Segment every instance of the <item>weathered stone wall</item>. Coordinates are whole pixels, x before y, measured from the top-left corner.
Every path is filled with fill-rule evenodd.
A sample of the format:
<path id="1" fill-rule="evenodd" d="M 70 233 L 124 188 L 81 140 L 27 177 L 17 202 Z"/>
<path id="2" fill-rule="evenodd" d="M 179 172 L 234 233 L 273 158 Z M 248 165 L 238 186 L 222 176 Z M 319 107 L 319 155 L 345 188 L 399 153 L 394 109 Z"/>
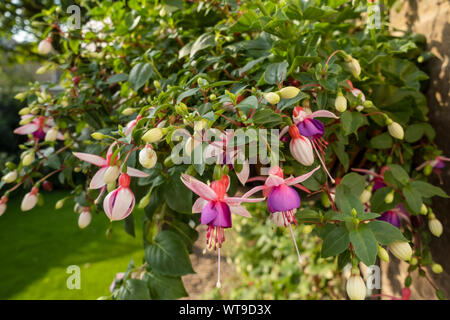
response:
<path id="1" fill-rule="evenodd" d="M 391 27 L 403 30 L 407 30 L 426 35 L 428 48 L 436 57 L 427 62 L 427 68 L 430 75 L 430 85 L 426 94 L 428 99 L 430 109 L 429 118 L 437 133 L 436 140 L 439 147 L 444 151 L 444 155 L 450 156 L 450 112 L 449 108 L 450 98 L 450 0 L 399 0 L 400 8 L 391 10 Z M 431 244 L 432 253 L 435 261 L 443 266 L 445 270 L 443 274 L 435 275 L 430 270 L 429 274 L 434 282 L 441 288 L 447 298 L 450 298 L 450 256 L 449 252 L 450 244 L 450 199 L 435 198 L 433 202 L 433 208 L 437 216 L 444 225 L 444 234 L 438 239 L 434 237 Z M 382 285 L 383 293 L 399 296 L 406 275 L 407 263 L 392 263 L 388 265 L 382 265 L 383 274 Z M 425 279 L 414 276 L 411 299 L 435 299 L 434 290 Z M 450 194 L 450 164 L 443 170 L 442 175 L 444 183 L 442 187 Z M 432 183 L 439 184 L 439 180 L 435 179 Z"/>

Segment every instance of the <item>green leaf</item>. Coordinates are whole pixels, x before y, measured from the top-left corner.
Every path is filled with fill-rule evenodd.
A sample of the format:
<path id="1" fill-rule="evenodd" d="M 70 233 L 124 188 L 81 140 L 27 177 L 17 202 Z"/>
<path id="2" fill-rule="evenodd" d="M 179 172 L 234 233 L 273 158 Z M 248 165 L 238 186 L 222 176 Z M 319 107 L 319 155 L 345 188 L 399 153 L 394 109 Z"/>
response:
<path id="1" fill-rule="evenodd" d="M 402 184 L 402 185 L 406 185 L 409 181 L 409 176 L 407 172 L 399 165 L 395 164 L 391 164 L 387 167 L 389 167 L 391 172 L 396 180 Z"/>
<path id="2" fill-rule="evenodd" d="M 380 244 L 384 245 L 388 245 L 395 241 L 407 241 L 399 229 L 387 222 L 383 221 L 376 220 L 368 223 L 369 228 L 371 229 L 376 239 Z"/>
<path id="3" fill-rule="evenodd" d="M 349 157 L 346 151 L 345 150 L 345 145 L 342 143 L 338 141 L 335 143 L 331 144 L 331 146 L 333 150 L 336 154 L 339 160 L 343 166 L 345 171 L 347 171 L 349 167 Z"/>
<path id="4" fill-rule="evenodd" d="M 128 80 L 132 86 L 135 91 L 139 90 L 142 86 L 144 86 L 147 81 L 154 76 L 154 73 L 153 68 L 150 63 L 139 63 L 133 67 L 130 72 Z"/>
<path id="5" fill-rule="evenodd" d="M 422 124 L 413 124 L 406 127 L 405 136 L 406 137 L 404 137 L 407 142 L 412 143 L 417 141 L 423 136 L 424 132 L 424 128 Z"/>
<path id="6" fill-rule="evenodd" d="M 107 79 L 106 83 L 109 84 L 113 84 L 118 82 L 127 81 L 128 79 L 128 75 L 123 73 L 119 73 L 121 74 L 117 74 L 113 75 Z"/>
<path id="7" fill-rule="evenodd" d="M 385 132 L 386 133 L 378 134 L 380 135 L 374 137 L 370 140 L 370 144 L 373 148 L 378 149 L 387 149 L 392 147 L 393 141 L 392 137 L 387 133 Z"/>
<path id="8" fill-rule="evenodd" d="M 298 212 L 296 219 L 299 221 L 307 221 L 316 220 L 320 220 L 320 216 L 318 212 L 311 209 L 304 209 Z"/>
<path id="9" fill-rule="evenodd" d="M 185 244 L 177 234 L 171 231 L 160 231 L 157 235 L 153 243 L 148 246 L 145 251 L 145 258 L 148 264 L 155 270 L 163 275 L 172 276 L 180 276 L 192 273 L 194 273 Z"/>
<path id="10" fill-rule="evenodd" d="M 150 289 L 150 292 L 153 299 L 168 300 L 173 300 L 188 296 L 183 283 L 181 277 L 172 277 L 161 275 L 154 271 L 146 273 L 143 280 L 146 280 Z"/>
<path id="11" fill-rule="evenodd" d="M 421 193 L 422 196 L 426 198 L 430 198 L 434 196 L 438 196 L 446 198 L 448 198 L 448 196 L 445 191 L 438 187 L 426 182 L 422 181 L 412 181 L 410 184 L 411 187 Z"/>
<path id="12" fill-rule="evenodd" d="M 282 62 L 270 64 L 266 69 L 265 73 L 264 74 L 264 79 L 266 83 L 271 84 L 275 84 L 282 83 L 286 77 L 287 75 L 287 71 L 288 63 L 285 61 Z"/>
<path id="13" fill-rule="evenodd" d="M 365 177 L 356 173 L 352 172 L 352 173 L 347 174 L 344 176 L 339 184 L 336 189 L 337 192 L 341 192 L 345 194 L 349 194 L 354 195 L 354 196 L 359 198 L 365 187 Z"/>
<path id="14" fill-rule="evenodd" d="M 352 244 L 356 255 L 362 262 L 368 266 L 373 265 L 376 259 L 378 249 L 376 240 L 374 234 L 371 229 L 364 224 L 358 226 L 357 230 L 351 230 L 349 234 L 350 241 Z"/>
<path id="15" fill-rule="evenodd" d="M 271 128 L 275 127 L 279 125 L 283 122 L 282 116 L 281 115 L 276 113 L 271 109 L 258 109 L 255 114 L 253 118 L 254 123 L 258 125 L 264 125 L 265 128 Z"/>
<path id="16" fill-rule="evenodd" d="M 322 247 L 321 256 L 325 258 L 331 256 L 335 256 L 339 254 L 348 248 L 350 241 L 348 232 L 346 228 L 342 226 L 338 226 L 340 227 L 336 227 L 326 234 L 323 240 Z"/>
<path id="17" fill-rule="evenodd" d="M 164 196 L 167 204 L 169 208 L 177 212 L 182 213 L 188 214 L 192 213 L 192 193 L 181 181 L 180 177 L 180 173 L 175 173 L 166 183 L 164 186 Z"/>
<path id="18" fill-rule="evenodd" d="M 202 50 L 215 45 L 215 37 L 214 35 L 209 33 L 205 33 L 198 37 L 192 46 L 192 47 L 190 51 L 190 58 L 191 58 L 198 52 Z"/>
<path id="19" fill-rule="evenodd" d="M 422 197 L 421 192 L 417 190 L 408 185 L 402 189 L 402 192 L 406 200 L 407 204 L 414 213 L 419 214 L 422 204 Z"/>
<path id="20" fill-rule="evenodd" d="M 151 299 L 148 287 L 146 282 L 142 280 L 136 279 L 128 279 L 120 288 L 118 291 L 118 298 L 121 300 L 149 300 Z"/>
<path id="21" fill-rule="evenodd" d="M 348 110 L 341 115 L 341 121 L 342 125 L 345 135 L 348 135 L 352 133 L 356 133 L 359 127 L 361 127 L 364 123 L 364 117 L 358 112 L 352 112 Z"/>

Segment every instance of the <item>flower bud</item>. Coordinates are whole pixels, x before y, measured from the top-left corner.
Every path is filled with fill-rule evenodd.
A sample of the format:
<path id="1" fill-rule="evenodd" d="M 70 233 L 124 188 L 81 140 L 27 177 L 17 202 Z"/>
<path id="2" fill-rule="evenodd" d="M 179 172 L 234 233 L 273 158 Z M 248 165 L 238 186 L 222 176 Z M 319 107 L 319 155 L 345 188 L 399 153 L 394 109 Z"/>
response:
<path id="1" fill-rule="evenodd" d="M 207 126 L 208 122 L 206 119 L 203 119 L 199 121 L 195 121 L 194 126 L 194 131 L 200 131 L 202 130 Z"/>
<path id="2" fill-rule="evenodd" d="M 423 202 L 420 210 L 420 214 L 425 215 L 428 213 L 428 210 L 425 204 L 424 205 Z"/>
<path id="3" fill-rule="evenodd" d="M 99 132 L 95 132 L 91 134 L 91 137 L 96 140 L 100 140 L 104 139 L 105 135 Z"/>
<path id="4" fill-rule="evenodd" d="M 1 217 L 4 213 L 6 211 L 8 198 L 6 196 L 2 196 L 0 200 L 0 215 Z"/>
<path id="5" fill-rule="evenodd" d="M 2 180 L 6 183 L 10 183 L 14 182 L 17 178 L 17 176 L 18 176 L 16 171 L 12 171 L 8 173 L 2 177 Z"/>
<path id="6" fill-rule="evenodd" d="M 34 117 L 30 116 L 32 117 L 27 117 L 22 119 L 19 121 L 19 125 L 22 125 L 20 126 L 25 125 L 31 123 L 34 119 Z"/>
<path id="7" fill-rule="evenodd" d="M 366 295 L 366 286 L 364 282 L 364 281 L 360 275 L 352 275 L 347 281 L 346 288 L 347 294 L 351 300 L 364 300 Z"/>
<path id="8" fill-rule="evenodd" d="M 161 90 L 161 85 L 159 81 L 158 80 L 154 80 L 153 83 L 154 87 L 157 89 Z"/>
<path id="9" fill-rule="evenodd" d="M 182 115 L 186 115 L 188 113 L 188 109 L 186 105 L 187 104 L 185 104 L 181 102 L 176 105 L 175 106 L 175 110 L 177 114 Z"/>
<path id="10" fill-rule="evenodd" d="M 393 202 L 394 198 L 394 191 L 392 191 L 388 193 L 385 197 L 384 202 L 387 204 L 389 204 Z"/>
<path id="11" fill-rule="evenodd" d="M 26 115 L 30 113 L 30 109 L 29 107 L 25 107 L 21 109 L 18 114 L 22 116 L 22 115 Z"/>
<path id="12" fill-rule="evenodd" d="M 136 112 L 135 108 L 127 108 L 123 110 L 122 113 L 123 115 L 128 116 Z"/>
<path id="13" fill-rule="evenodd" d="M 387 252 L 383 247 L 379 246 L 378 247 L 378 256 L 382 261 L 389 262 L 389 256 Z"/>
<path id="14" fill-rule="evenodd" d="M 359 76 L 361 72 L 361 68 L 359 62 L 354 58 L 352 57 L 351 56 L 349 61 L 347 61 L 347 66 L 355 78 L 359 78 Z"/>
<path id="15" fill-rule="evenodd" d="M 289 87 L 282 88 L 280 91 L 280 95 L 282 99 L 291 99 L 295 97 L 299 94 L 300 90 L 301 89 L 291 86 L 287 86 Z"/>
<path id="16" fill-rule="evenodd" d="M 213 101 L 217 99 L 217 96 L 214 94 L 210 94 L 209 96 L 209 100 Z"/>
<path id="17" fill-rule="evenodd" d="M 423 172 L 425 176 L 429 176 L 432 172 L 433 171 L 433 167 L 429 164 L 428 164 L 424 167 Z"/>
<path id="18" fill-rule="evenodd" d="M 419 260 L 415 257 L 412 257 L 409 262 L 411 266 L 412 265 L 417 265 L 418 261 Z"/>
<path id="19" fill-rule="evenodd" d="M 327 208 L 331 207 L 331 203 L 329 198 L 327 194 L 328 193 L 322 192 L 321 197 L 321 202 L 324 207 Z"/>
<path id="20" fill-rule="evenodd" d="M 143 209 L 149 204 L 150 200 L 150 194 L 145 195 L 142 199 L 141 197 L 141 200 L 139 202 L 138 207 L 139 209 Z"/>
<path id="21" fill-rule="evenodd" d="M 25 99 L 26 98 L 26 94 L 22 92 L 20 93 L 18 93 L 13 97 L 17 100 L 21 100 L 21 101 Z"/>
<path id="22" fill-rule="evenodd" d="M 28 211 L 34 208 L 36 205 L 38 201 L 38 189 L 35 187 L 33 187 L 31 191 L 25 195 L 22 201 L 21 206 L 21 210 L 24 211 Z"/>
<path id="23" fill-rule="evenodd" d="M 388 130 L 391 136 L 397 139 L 402 140 L 404 136 L 404 131 L 401 125 L 396 122 L 390 122 L 392 123 L 388 124 Z"/>
<path id="24" fill-rule="evenodd" d="M 146 145 L 139 153 L 139 161 L 141 165 L 145 168 L 149 169 L 155 166 L 155 165 L 157 161 L 157 155 L 156 153 L 150 145 Z"/>
<path id="25" fill-rule="evenodd" d="M 388 247 L 392 254 L 398 258 L 398 259 L 406 261 L 410 260 L 412 255 L 412 250 L 408 242 L 402 241 L 393 241 Z"/>
<path id="26" fill-rule="evenodd" d="M 115 182 L 118 177 L 120 174 L 120 168 L 117 166 L 109 166 L 105 172 L 103 178 L 105 183 L 108 184 Z"/>
<path id="27" fill-rule="evenodd" d="M 55 205 L 55 209 L 58 210 L 62 208 L 64 204 L 65 200 L 63 199 L 61 199 L 57 201 Z"/>
<path id="28" fill-rule="evenodd" d="M 371 190 L 367 189 L 364 189 L 360 196 L 360 200 L 362 203 L 366 203 L 370 201 L 372 193 Z"/>
<path id="29" fill-rule="evenodd" d="M 280 97 L 277 93 L 271 92 L 267 93 L 264 93 L 263 96 L 266 101 L 270 104 L 274 105 L 278 103 L 280 101 Z"/>
<path id="30" fill-rule="evenodd" d="M 431 266 L 433 272 L 437 274 L 439 274 L 443 272 L 443 269 L 441 265 L 439 264 L 433 264 L 432 267 Z"/>
<path id="31" fill-rule="evenodd" d="M 89 209 L 84 209 L 79 216 L 78 221 L 78 225 L 80 229 L 84 229 L 85 228 L 90 224 L 92 217 L 91 213 L 90 213 Z"/>
<path id="32" fill-rule="evenodd" d="M 347 107 L 347 101 L 345 97 L 339 91 L 339 93 L 335 100 L 335 108 L 337 111 L 342 113 L 342 112 L 346 111 Z"/>
<path id="33" fill-rule="evenodd" d="M 25 166 L 29 166 L 30 165 L 34 162 L 35 158 L 35 156 L 34 152 L 29 152 L 27 153 L 26 153 L 22 160 L 22 164 Z"/>
<path id="34" fill-rule="evenodd" d="M 142 136 L 142 140 L 147 143 L 152 143 L 157 142 L 162 139 L 163 135 L 162 130 L 159 128 L 154 128 L 149 130 Z"/>
<path id="35" fill-rule="evenodd" d="M 49 67 L 45 65 L 40 67 L 35 71 L 37 72 L 34 72 L 38 75 L 41 75 L 47 72 L 48 68 Z"/>
<path id="36" fill-rule="evenodd" d="M 443 231 L 443 226 L 441 222 L 438 219 L 434 218 L 429 220 L 428 224 L 430 232 L 434 235 L 434 236 L 439 237 L 442 235 Z"/>
<path id="37" fill-rule="evenodd" d="M 47 142 L 51 142 L 55 141 L 58 135 L 58 130 L 55 126 L 48 131 L 47 132 L 45 137 L 45 141 Z"/>
<path id="38" fill-rule="evenodd" d="M 39 42 L 38 47 L 37 49 L 39 54 L 43 55 L 47 55 L 53 48 L 51 43 L 51 39 L 50 37 L 46 38 L 46 39 Z"/>

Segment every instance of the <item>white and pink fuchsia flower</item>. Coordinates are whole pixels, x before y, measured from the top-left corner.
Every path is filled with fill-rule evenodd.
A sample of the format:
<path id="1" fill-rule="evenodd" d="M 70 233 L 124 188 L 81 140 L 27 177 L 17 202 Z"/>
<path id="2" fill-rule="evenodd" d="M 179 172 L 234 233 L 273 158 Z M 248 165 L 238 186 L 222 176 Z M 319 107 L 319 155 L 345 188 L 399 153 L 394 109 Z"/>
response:
<path id="1" fill-rule="evenodd" d="M 48 131 L 54 130 L 55 124 L 53 118 L 41 116 L 35 117 L 32 115 L 25 115 L 21 117 L 22 121 L 26 121 L 31 118 L 34 117 L 30 122 L 19 127 L 14 130 L 14 134 L 25 135 L 32 134 L 36 140 L 41 140 L 45 138 Z M 64 140 L 64 135 L 57 131 L 56 139 L 60 140 Z"/>
<path id="2" fill-rule="evenodd" d="M 100 167 L 91 180 L 89 188 L 92 189 L 98 189 L 104 187 L 108 183 L 115 181 L 120 174 L 120 170 L 116 164 L 119 155 L 112 160 L 113 152 L 113 148 L 115 144 L 113 143 L 109 148 L 105 159 L 97 155 L 77 152 L 73 152 L 74 155 L 81 160 L 85 161 L 94 165 Z M 129 167 L 127 167 L 127 171 L 128 175 L 135 177 L 147 177 L 148 174 L 140 170 Z"/>
<path id="3" fill-rule="evenodd" d="M 130 177 L 127 173 L 122 173 L 119 178 L 119 187 L 111 192 L 104 198 L 103 205 L 105 213 L 111 221 L 115 221 L 122 220 L 129 216 L 134 208 L 135 202 L 135 198 L 133 193 L 129 187 L 130 183 Z"/>

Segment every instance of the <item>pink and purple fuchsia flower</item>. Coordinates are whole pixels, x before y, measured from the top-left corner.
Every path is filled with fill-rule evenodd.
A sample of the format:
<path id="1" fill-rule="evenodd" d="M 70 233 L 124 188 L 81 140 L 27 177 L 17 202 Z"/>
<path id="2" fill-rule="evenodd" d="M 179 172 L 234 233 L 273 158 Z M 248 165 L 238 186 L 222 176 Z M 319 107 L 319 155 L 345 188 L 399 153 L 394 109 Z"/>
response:
<path id="1" fill-rule="evenodd" d="M 265 181 L 264 185 L 255 187 L 246 193 L 243 197 L 248 197 L 257 192 L 262 191 L 263 195 L 267 197 L 267 205 L 273 222 L 279 226 L 289 226 L 291 234 L 293 240 L 300 264 L 301 264 L 301 258 L 292 228 L 291 223 L 297 224 L 295 217 L 296 210 L 301 206 L 301 200 L 296 190 L 291 187 L 294 186 L 304 190 L 304 187 L 300 187 L 299 183 L 303 182 L 313 175 L 321 166 L 317 167 L 308 173 L 298 177 L 290 177 L 285 180 L 283 171 L 279 166 L 270 167 L 269 176 Z"/>
<path id="2" fill-rule="evenodd" d="M 55 126 L 53 118 L 49 117 L 47 118 L 43 116 L 39 116 L 35 118 L 30 122 L 15 129 L 13 133 L 23 135 L 32 134 L 34 138 L 39 141 L 45 138 L 46 134 L 51 128 Z M 58 132 L 56 138 L 59 140 L 64 140 L 64 135 Z M 23 121 L 24 120 L 34 117 L 33 115 L 25 115 L 21 117 Z"/>
<path id="3" fill-rule="evenodd" d="M 300 106 L 296 106 L 293 111 L 293 117 L 294 123 L 297 127 L 299 132 L 303 137 L 307 137 L 311 142 L 312 146 L 318 157 L 324 169 L 330 178 L 330 179 L 334 184 L 335 180 L 331 176 L 326 168 L 324 161 L 325 153 L 326 148 L 327 150 L 328 143 L 323 137 L 325 131 L 325 127 L 322 122 L 314 118 L 321 117 L 332 118 L 336 119 L 340 118 L 333 113 L 329 111 L 325 110 L 319 110 L 311 113 L 306 111 Z"/>
<path id="4" fill-rule="evenodd" d="M 250 217 L 250 213 L 240 204 L 243 202 L 259 202 L 264 200 L 264 198 L 259 198 L 251 199 L 243 197 L 228 197 L 227 192 L 230 185 L 230 180 L 228 176 L 224 175 L 221 180 L 213 181 L 209 186 L 187 174 L 183 174 L 180 179 L 190 190 L 200 196 L 195 202 L 192 209 L 193 213 L 201 212 L 201 223 L 207 226 L 207 247 L 214 250 L 218 249 L 218 276 L 217 287 L 221 287 L 220 278 L 220 249 L 225 239 L 224 229 L 232 228 L 232 222 L 231 213 L 239 214 L 246 217 Z"/>

